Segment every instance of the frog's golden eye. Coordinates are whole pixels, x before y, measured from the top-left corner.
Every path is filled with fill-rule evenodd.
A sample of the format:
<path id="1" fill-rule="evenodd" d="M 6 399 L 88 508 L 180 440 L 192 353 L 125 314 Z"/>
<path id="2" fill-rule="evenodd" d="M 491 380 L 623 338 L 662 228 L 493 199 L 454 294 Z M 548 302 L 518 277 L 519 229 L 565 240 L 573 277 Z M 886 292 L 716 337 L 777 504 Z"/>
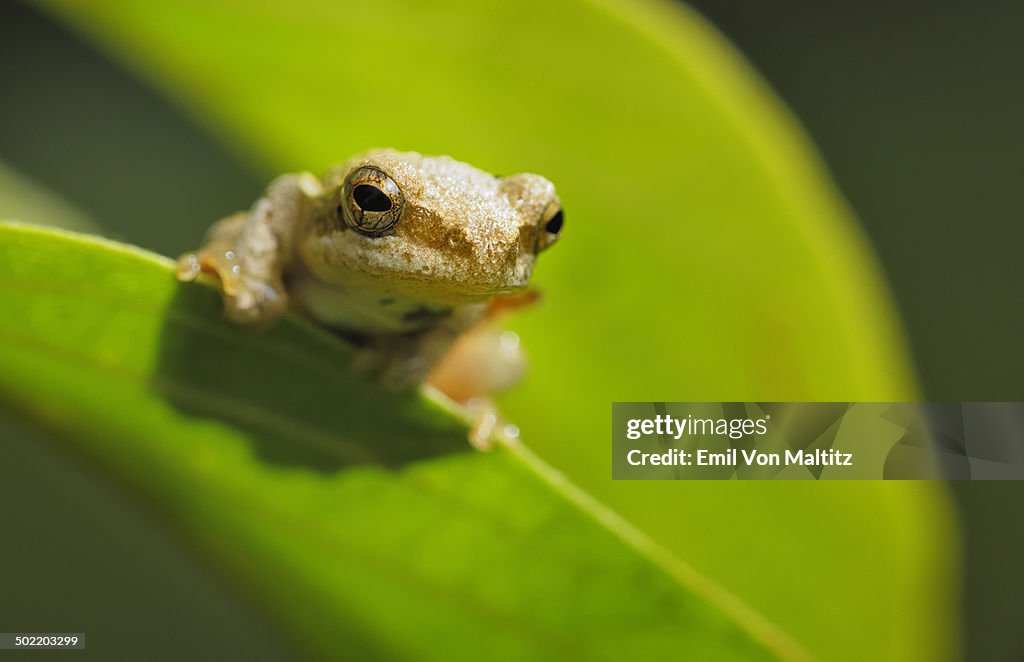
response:
<path id="1" fill-rule="evenodd" d="M 545 221 L 539 232 L 535 249 L 537 253 L 551 246 L 558 238 L 562 230 L 564 222 L 564 214 L 562 208 L 557 208 L 553 214 Z"/>
<path id="2" fill-rule="evenodd" d="M 365 236 L 376 237 L 387 233 L 400 219 L 404 206 L 404 197 L 399 187 L 384 171 L 371 166 L 365 166 L 352 171 L 344 185 L 338 211 L 348 225 Z"/>

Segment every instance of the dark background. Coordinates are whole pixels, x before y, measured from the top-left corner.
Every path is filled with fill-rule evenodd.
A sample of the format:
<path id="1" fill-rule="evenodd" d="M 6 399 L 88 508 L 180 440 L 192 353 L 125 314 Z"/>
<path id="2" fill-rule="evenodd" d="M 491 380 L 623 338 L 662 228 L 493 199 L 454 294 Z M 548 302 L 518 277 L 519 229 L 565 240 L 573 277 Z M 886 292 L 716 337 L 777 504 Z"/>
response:
<path id="1" fill-rule="evenodd" d="M 961 1 L 913 7 L 875 1 L 853 3 L 722 1 L 701 0 L 690 4 L 719 26 L 794 111 L 820 149 L 839 186 L 854 207 L 881 260 L 899 306 L 925 393 L 930 400 L 1023 400 L 1024 270 L 1021 265 L 1023 189 L 1019 184 L 1024 154 L 1024 3 Z M 0 159 L 103 222 L 110 233 L 169 255 L 185 250 L 201 227 L 183 228 L 183 223 L 220 217 L 257 196 L 264 182 L 166 100 L 81 41 L 23 4 L 0 4 L 0 97 L 3 101 Z M 961 508 L 965 547 L 964 614 L 967 625 L 967 660 L 1024 660 L 1024 561 L 1024 485 L 1015 483 L 959 483 L 951 486 Z M 153 549 L 116 558 L 82 560 L 82 568 L 105 562 L 111 573 L 136 573 L 143 583 L 154 568 L 131 565 L 131 557 L 161 554 L 158 532 L 143 532 L 131 544 Z M 194 613 L 197 631 L 219 611 L 238 613 L 238 630 L 251 630 L 251 615 L 227 593 L 202 597 L 209 606 Z M 0 482 L 28 498 L 32 487 L 0 466 Z M 197 596 L 179 591 L 167 609 L 188 609 Z M 0 560 L 15 561 L 30 548 L 4 544 Z M 169 561 L 163 572 L 191 577 L 202 568 L 177 568 Z M 139 214 L 148 216 L 146 237 L 134 234 Z M 100 522 L 77 525 L 82 531 L 117 528 Z M 4 531 L 32 530 L 32 523 L 6 523 Z M 51 505 L 56 522 L 64 506 L 56 494 Z M 78 613 L 89 600 L 83 596 L 83 605 L 64 605 L 68 614 Z M 0 616 L 17 605 L 0 604 Z M 83 595 L 98 589 L 86 581 Z"/>

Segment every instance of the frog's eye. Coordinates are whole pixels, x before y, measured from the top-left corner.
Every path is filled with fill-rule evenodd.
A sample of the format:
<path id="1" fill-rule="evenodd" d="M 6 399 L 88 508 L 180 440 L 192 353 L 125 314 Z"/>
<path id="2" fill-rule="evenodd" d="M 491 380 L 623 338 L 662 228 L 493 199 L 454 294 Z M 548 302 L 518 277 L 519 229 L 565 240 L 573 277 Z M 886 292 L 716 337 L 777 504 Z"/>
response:
<path id="1" fill-rule="evenodd" d="M 537 240 L 536 249 L 537 253 L 551 246 L 558 238 L 562 230 L 564 222 L 564 214 L 562 208 L 557 208 L 544 223 L 540 230 Z"/>
<path id="2" fill-rule="evenodd" d="M 404 205 L 404 197 L 398 185 L 383 171 L 371 166 L 365 166 L 351 172 L 344 185 L 338 211 L 348 225 L 361 234 L 372 237 L 380 236 L 388 232 L 400 219 Z"/>

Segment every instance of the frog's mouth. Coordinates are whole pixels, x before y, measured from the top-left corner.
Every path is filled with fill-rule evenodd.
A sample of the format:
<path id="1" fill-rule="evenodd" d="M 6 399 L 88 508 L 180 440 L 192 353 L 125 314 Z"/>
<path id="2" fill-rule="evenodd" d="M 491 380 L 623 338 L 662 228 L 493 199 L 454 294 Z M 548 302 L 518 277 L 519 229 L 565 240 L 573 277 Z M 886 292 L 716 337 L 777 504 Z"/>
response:
<path id="1" fill-rule="evenodd" d="M 432 248 L 412 252 L 412 259 L 404 256 L 401 264 L 395 269 L 384 275 L 385 279 L 399 284 L 422 300 L 457 304 L 484 300 L 499 294 L 521 290 L 527 286 L 533 265 L 533 256 L 520 256 L 516 250 L 494 250 L 455 254 L 448 253 Z"/>
<path id="2" fill-rule="evenodd" d="M 432 270 L 422 272 L 401 270 L 390 272 L 361 272 L 355 276 L 362 281 L 362 286 L 392 293 L 404 299 L 420 302 L 432 310 L 438 307 L 453 306 L 483 302 L 499 295 L 523 290 L 528 286 L 529 268 L 522 269 L 522 277 L 515 277 L 515 271 L 504 272 L 498 277 L 486 270 L 473 271 L 475 265 L 455 263 L 446 268 L 433 265 Z"/>
<path id="3" fill-rule="evenodd" d="M 416 244 L 395 236 L 350 238 L 343 242 L 329 236 L 303 247 L 302 254 L 307 267 L 319 280 L 344 287 L 361 287 L 432 305 L 459 305 L 484 301 L 496 295 L 521 290 L 527 287 L 535 256 L 519 252 L 517 244 L 509 247 L 496 244 L 483 245 L 481 250 L 450 252 L 431 246 Z"/>

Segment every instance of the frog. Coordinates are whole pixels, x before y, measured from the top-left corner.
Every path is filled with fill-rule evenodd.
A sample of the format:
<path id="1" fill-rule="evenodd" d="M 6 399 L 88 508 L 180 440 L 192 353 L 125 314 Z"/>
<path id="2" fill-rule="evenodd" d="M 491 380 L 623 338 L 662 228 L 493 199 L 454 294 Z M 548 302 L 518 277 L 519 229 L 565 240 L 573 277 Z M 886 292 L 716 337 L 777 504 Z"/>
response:
<path id="1" fill-rule="evenodd" d="M 375 149 L 351 158 L 318 177 L 309 172 L 288 173 L 275 178 L 248 210 L 229 215 L 212 225 L 198 250 L 181 255 L 177 263 L 177 278 L 188 282 L 206 274 L 218 282 L 227 319 L 244 326 L 264 327 L 287 313 L 298 314 L 343 337 L 358 348 L 352 365 L 394 391 L 427 384 L 461 404 L 487 398 L 519 381 L 525 368 L 517 337 L 490 324 L 506 312 L 533 303 L 538 295 L 528 285 L 538 255 L 556 243 L 564 227 L 564 212 L 553 183 L 532 172 L 499 177 L 448 156 L 431 156 L 388 149 Z"/>

